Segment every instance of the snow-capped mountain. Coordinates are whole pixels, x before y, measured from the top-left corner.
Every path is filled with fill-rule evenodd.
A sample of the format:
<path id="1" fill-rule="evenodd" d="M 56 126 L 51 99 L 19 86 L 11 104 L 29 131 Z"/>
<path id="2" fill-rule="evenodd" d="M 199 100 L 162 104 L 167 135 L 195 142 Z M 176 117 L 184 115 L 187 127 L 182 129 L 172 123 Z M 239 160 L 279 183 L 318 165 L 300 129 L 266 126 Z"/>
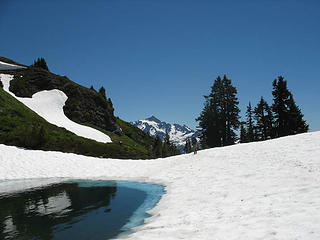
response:
<path id="1" fill-rule="evenodd" d="M 130 123 L 133 125 L 139 128 L 150 135 L 153 136 L 159 135 L 161 137 L 162 141 L 165 139 L 166 134 L 168 134 L 170 139 L 173 143 L 175 145 L 176 145 L 182 152 L 186 142 L 187 137 L 188 138 L 192 138 L 193 136 L 198 137 L 199 133 L 193 130 L 187 126 L 186 125 L 172 124 L 160 121 L 160 120 L 153 116 L 151 116 L 151 117 L 144 120 L 138 120 Z"/>

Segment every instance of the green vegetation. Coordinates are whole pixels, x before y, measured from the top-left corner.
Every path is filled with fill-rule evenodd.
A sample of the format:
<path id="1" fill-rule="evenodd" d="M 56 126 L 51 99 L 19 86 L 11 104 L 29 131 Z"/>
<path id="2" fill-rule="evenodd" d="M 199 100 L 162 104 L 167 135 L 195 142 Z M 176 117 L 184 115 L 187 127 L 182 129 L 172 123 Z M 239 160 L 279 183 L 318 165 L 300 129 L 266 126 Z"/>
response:
<path id="1" fill-rule="evenodd" d="M 224 75 L 223 80 L 219 75 L 214 82 L 209 95 L 205 97 L 205 105 L 200 115 L 196 120 L 199 121 L 199 125 L 202 129 L 200 138 L 202 147 L 213 147 L 230 145 L 235 143 L 237 137 L 235 131 L 239 128 L 240 124 L 239 119 L 239 113 L 240 111 L 238 107 L 239 102 L 236 96 L 237 92 L 236 88 L 232 84 L 231 80 Z"/>
<path id="2" fill-rule="evenodd" d="M 167 157 L 181 154 L 180 150 L 170 141 L 169 136 L 167 133 L 166 136 L 163 142 L 162 143 L 161 139 L 159 135 L 156 136 L 154 143 L 152 147 L 153 151 L 153 156 L 157 158 L 163 158 Z"/>
<path id="3" fill-rule="evenodd" d="M 276 136 L 278 137 L 296 134 L 306 132 L 308 131 L 309 127 L 303 119 L 303 115 L 301 111 L 294 101 L 292 93 L 287 89 L 287 83 L 282 76 L 277 77 L 279 78 L 273 81 L 273 91 L 272 93 L 274 102 L 272 106 L 273 111 L 275 116 L 275 122 Z"/>
<path id="4" fill-rule="evenodd" d="M 186 153 L 191 153 L 192 151 L 192 145 L 190 139 L 191 138 L 187 138 L 186 143 L 184 149 Z"/>
<path id="5" fill-rule="evenodd" d="M 119 126 L 116 124 L 116 120 L 114 114 L 114 110 L 111 99 L 107 99 L 97 92 L 82 86 L 72 81 L 65 76 L 60 76 L 52 73 L 40 67 L 32 66 L 27 68 L 11 71 L 7 71 L 6 73 L 14 75 L 14 79 L 10 82 L 10 91 L 21 97 L 31 97 L 34 93 L 45 90 L 58 89 L 64 92 L 69 97 L 64 107 L 64 114 L 70 119 L 78 123 L 89 123 L 109 131 L 115 131 L 119 130 Z"/>
<path id="6" fill-rule="evenodd" d="M 250 101 L 247 109 L 246 122 L 242 127 L 240 131 L 240 143 L 265 140 L 285 136 L 307 132 L 309 127 L 303 119 L 303 115 L 301 111 L 294 101 L 292 93 L 287 89 L 287 82 L 281 75 L 273 81 L 273 89 L 272 93 L 273 97 L 273 103 L 270 107 L 262 96 L 256 107 L 252 111 Z"/>
<path id="7" fill-rule="evenodd" d="M 58 89 L 64 92 L 68 97 L 64 109 L 66 116 L 77 123 L 89 126 L 103 132 L 112 138 L 113 143 L 101 143 L 78 136 L 70 132 L 63 128 L 60 128 L 47 122 L 14 98 L 1 89 L 0 96 L 0 143 L 33 149 L 52 150 L 76 153 L 90 156 L 111 158 L 142 159 L 153 158 L 158 156 L 155 152 L 155 139 L 148 135 L 138 128 L 114 116 L 114 109 L 111 99 L 107 98 L 105 88 L 101 87 L 98 92 L 91 85 L 90 89 L 77 84 L 66 77 L 57 75 L 50 72 L 44 58 L 38 58 L 32 65 L 24 69 L 2 71 L 15 77 L 10 83 L 10 91 L 16 95 L 22 97 L 30 97 L 35 93 L 43 90 Z M 160 145 L 164 152 L 160 157 L 166 157 L 177 153 L 176 148 L 168 141 Z M 18 64 L 11 60 L 4 58 L 0 58 L 5 62 Z"/>
<path id="8" fill-rule="evenodd" d="M 74 153 L 98 157 L 113 158 L 136 159 L 149 159 L 155 157 L 153 148 L 155 140 L 138 128 L 114 116 L 114 109 L 111 99 L 107 98 L 105 88 L 101 87 L 98 93 L 93 87 L 89 89 L 78 84 L 72 81 L 65 76 L 60 76 L 50 72 L 44 58 L 39 58 L 35 63 L 25 69 L 2 71 L 15 77 L 10 84 L 10 91 L 21 97 L 30 97 L 35 93 L 43 90 L 58 89 L 64 92 L 68 97 L 64 110 L 66 116 L 77 123 L 89 126 L 101 131 L 110 136 L 113 142 L 105 144 L 77 136 L 63 128 L 60 128 L 47 122 L 14 98 L 1 89 L 0 96 L 0 143 L 33 149 L 52 150 Z M 18 64 L 10 59 L 1 58 L 5 62 Z"/>
<path id="9" fill-rule="evenodd" d="M 247 107 L 245 121 L 239 121 L 239 115 L 238 100 L 236 96 L 237 92 L 236 88 L 232 86 L 231 81 L 225 75 L 222 79 L 218 76 L 214 83 L 208 96 L 205 96 L 205 106 L 197 120 L 201 129 L 201 142 L 202 148 L 230 145 L 235 143 L 238 139 L 234 131 L 240 127 L 240 135 L 239 139 L 241 143 L 260 141 L 290 135 L 307 132 L 309 127 L 304 119 L 300 109 L 296 104 L 291 93 L 287 87 L 287 81 L 281 76 L 273 81 L 273 103 L 270 107 L 262 96 L 256 107 L 252 108 L 250 101 Z M 186 142 L 186 144 L 186 150 L 188 147 Z"/>
<path id="10" fill-rule="evenodd" d="M 0 87 L 0 143 L 33 149 L 50 150 L 57 151 L 70 152 L 84 155 L 109 158 L 129 158 L 136 159 L 140 158 L 144 159 L 153 157 L 148 151 L 147 147 L 153 140 L 150 136 L 145 138 L 142 131 L 138 130 L 129 124 L 119 119 L 117 119 L 124 133 L 120 136 L 114 133 L 102 130 L 112 138 L 113 143 L 101 143 L 78 136 L 70 132 L 63 128 L 58 127 L 49 123 L 7 93 Z M 134 141 L 134 139 L 138 139 L 141 144 Z"/>
<path id="11" fill-rule="evenodd" d="M 38 58 L 35 62 L 34 60 L 34 64 L 31 66 L 37 67 L 43 69 L 47 71 L 49 71 L 49 69 L 46 62 L 44 58 Z"/>

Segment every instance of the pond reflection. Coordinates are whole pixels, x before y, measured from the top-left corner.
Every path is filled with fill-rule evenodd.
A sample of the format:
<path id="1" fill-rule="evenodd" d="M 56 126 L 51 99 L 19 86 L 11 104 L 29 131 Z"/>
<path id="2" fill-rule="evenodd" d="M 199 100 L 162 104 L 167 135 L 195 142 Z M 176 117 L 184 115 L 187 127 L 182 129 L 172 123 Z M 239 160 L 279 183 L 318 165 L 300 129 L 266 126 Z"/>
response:
<path id="1" fill-rule="evenodd" d="M 72 182 L 53 185 L 43 188 L 7 196 L 0 196 L 0 239 L 104 239 L 108 239 L 115 236 L 120 233 L 121 227 L 126 224 L 134 211 L 142 204 L 146 197 L 146 193 L 142 191 L 135 189 L 123 187 L 117 187 L 116 182 L 96 181 L 89 181 L 89 184 L 84 184 L 81 182 Z"/>

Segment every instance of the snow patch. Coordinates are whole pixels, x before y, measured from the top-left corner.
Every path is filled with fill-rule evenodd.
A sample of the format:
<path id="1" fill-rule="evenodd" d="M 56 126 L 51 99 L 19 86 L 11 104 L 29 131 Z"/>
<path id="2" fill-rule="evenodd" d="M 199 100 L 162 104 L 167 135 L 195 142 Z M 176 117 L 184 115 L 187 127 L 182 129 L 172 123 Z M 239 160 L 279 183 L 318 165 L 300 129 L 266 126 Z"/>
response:
<path id="1" fill-rule="evenodd" d="M 4 85 L 3 89 L 36 113 L 50 123 L 55 125 L 59 127 L 63 127 L 79 136 L 105 143 L 112 142 L 109 136 L 95 129 L 85 126 L 79 124 L 72 121 L 66 117 L 64 113 L 63 108 L 68 97 L 67 97 L 65 93 L 59 90 L 55 89 L 47 91 L 48 90 L 38 92 L 33 95 L 32 98 L 24 98 L 15 96 L 10 90 L 9 92 L 10 82 L 13 78 L 13 75 L 5 74 L 0 74 L 0 79 Z"/>

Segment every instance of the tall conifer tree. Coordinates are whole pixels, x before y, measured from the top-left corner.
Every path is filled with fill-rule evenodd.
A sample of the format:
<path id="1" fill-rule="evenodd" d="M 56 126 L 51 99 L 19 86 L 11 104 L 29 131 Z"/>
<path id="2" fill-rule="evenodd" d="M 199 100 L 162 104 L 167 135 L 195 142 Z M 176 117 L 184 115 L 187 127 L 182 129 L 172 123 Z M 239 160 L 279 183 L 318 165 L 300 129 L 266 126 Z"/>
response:
<path id="1" fill-rule="evenodd" d="M 165 139 L 163 143 L 162 152 L 162 157 L 169 157 L 167 156 L 173 155 L 170 150 L 171 150 L 170 148 L 171 142 L 170 144 L 170 139 L 168 133 L 166 133 Z"/>
<path id="2" fill-rule="evenodd" d="M 189 138 L 186 139 L 186 143 L 184 149 L 184 150 L 186 153 L 190 153 L 192 151 L 191 142 Z"/>
<path id="3" fill-rule="evenodd" d="M 236 140 L 235 130 L 239 128 L 239 115 L 238 100 L 236 96 L 237 92 L 236 88 L 232 84 L 231 80 L 224 75 L 222 80 L 219 75 L 211 88 L 211 92 L 208 96 L 204 96 L 205 100 L 204 108 L 199 117 L 195 120 L 199 121 L 199 126 L 201 129 L 201 142 L 202 146 L 214 147 L 234 144 Z"/>
<path id="4" fill-rule="evenodd" d="M 254 110 L 254 117 L 256 121 L 256 134 L 257 140 L 264 140 L 269 139 L 274 137 L 273 124 L 273 115 L 270 107 L 265 100 L 261 97 L 260 101 L 257 106 Z"/>
<path id="5" fill-rule="evenodd" d="M 295 134 L 307 132 L 309 130 L 309 126 L 307 125 L 305 120 L 303 118 L 303 114 L 302 114 L 300 109 L 299 108 L 296 104 L 291 93 L 290 94 L 288 102 L 288 117 L 289 121 L 288 123 L 289 133 L 290 135 Z"/>
<path id="6" fill-rule="evenodd" d="M 287 83 L 282 76 L 277 77 L 279 78 L 273 81 L 273 97 L 274 102 L 272 108 L 275 114 L 276 136 L 278 137 L 285 136 L 298 133 L 307 132 L 309 127 L 303 119 L 303 115 L 298 107 L 295 103 L 293 99 L 292 93 L 287 89 Z"/>
<path id="7" fill-rule="evenodd" d="M 249 142 L 253 142 L 255 139 L 254 129 L 253 114 L 251 104 L 251 102 L 250 101 L 248 107 L 247 105 L 246 117 L 247 133 L 247 141 Z"/>
<path id="8" fill-rule="evenodd" d="M 162 145 L 163 147 L 161 139 L 159 135 L 157 135 L 155 141 L 153 149 L 154 149 L 156 159 L 157 158 L 161 158 L 162 156 Z"/>
<path id="9" fill-rule="evenodd" d="M 287 88 L 287 83 L 282 76 L 278 76 L 278 81 L 276 78 L 273 82 L 273 90 L 272 95 L 273 93 L 274 99 L 273 97 L 274 102 L 272 106 L 273 111 L 275 114 L 275 122 L 277 138 L 278 137 L 289 135 L 288 126 L 288 114 L 287 103 L 290 93 L 288 89 Z"/>
<path id="10" fill-rule="evenodd" d="M 241 122 L 240 125 L 240 143 L 246 143 L 248 141 L 247 138 L 247 131 L 245 126 L 246 124 L 246 122 Z"/>
<path id="11" fill-rule="evenodd" d="M 99 94 L 107 101 L 107 98 L 105 88 L 102 86 L 99 90 Z"/>

